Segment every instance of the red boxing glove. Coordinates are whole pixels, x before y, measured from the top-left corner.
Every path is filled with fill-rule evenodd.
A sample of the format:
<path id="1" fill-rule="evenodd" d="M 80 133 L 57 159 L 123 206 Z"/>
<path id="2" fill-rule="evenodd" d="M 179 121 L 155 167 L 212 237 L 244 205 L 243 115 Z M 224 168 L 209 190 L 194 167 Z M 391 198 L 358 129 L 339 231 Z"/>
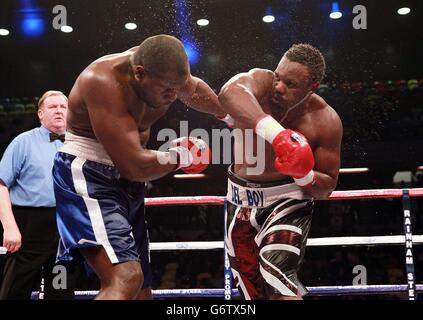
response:
<path id="1" fill-rule="evenodd" d="M 301 186 L 313 185 L 315 179 L 313 170 L 314 164 L 314 157 L 311 149 L 305 137 L 301 134 L 290 129 L 286 129 L 278 134 L 273 141 L 272 144 L 276 157 L 274 164 L 276 169 L 282 174 L 292 176 L 297 184 Z"/>
<path id="2" fill-rule="evenodd" d="M 186 173 L 193 174 L 199 173 L 205 170 L 210 162 L 211 157 L 211 153 L 210 149 L 206 143 L 202 140 L 197 138 L 191 137 L 183 137 L 171 141 L 169 146 L 170 146 L 169 152 L 173 152 L 176 153 L 178 161 L 178 165 L 175 171 L 181 169 Z"/>
<path id="3" fill-rule="evenodd" d="M 314 184 L 315 180 L 315 175 L 313 171 L 314 163 L 314 158 L 313 153 L 305 137 L 301 134 L 290 129 L 286 129 L 270 115 L 266 115 L 258 120 L 255 129 L 256 134 L 260 136 L 272 144 L 276 157 L 274 164 L 276 169 L 282 174 L 292 176 L 298 185 L 304 187 L 308 187 Z"/>

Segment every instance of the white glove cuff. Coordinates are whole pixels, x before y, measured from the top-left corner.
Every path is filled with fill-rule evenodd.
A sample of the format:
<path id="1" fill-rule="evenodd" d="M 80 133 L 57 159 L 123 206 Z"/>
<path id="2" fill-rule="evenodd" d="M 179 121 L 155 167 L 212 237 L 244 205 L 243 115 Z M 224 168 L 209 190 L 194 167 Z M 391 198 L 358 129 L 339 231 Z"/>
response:
<path id="1" fill-rule="evenodd" d="M 174 162 L 179 164 L 175 170 L 175 171 L 181 168 L 185 168 L 191 166 L 193 162 L 193 156 L 187 148 L 180 146 L 175 146 L 177 147 L 170 148 L 169 151 L 171 157 L 176 157 L 177 160 Z"/>
<path id="2" fill-rule="evenodd" d="M 298 186 L 303 187 L 311 187 L 315 182 L 315 174 L 313 170 L 311 170 L 307 175 L 302 178 L 296 179 L 295 177 L 294 180 L 295 182 Z"/>
<path id="3" fill-rule="evenodd" d="M 276 136 L 281 132 L 285 130 L 285 128 L 277 121 L 271 116 L 269 115 L 265 115 L 258 120 L 255 126 L 254 130 L 256 134 L 266 140 L 267 142 L 272 143 Z"/>

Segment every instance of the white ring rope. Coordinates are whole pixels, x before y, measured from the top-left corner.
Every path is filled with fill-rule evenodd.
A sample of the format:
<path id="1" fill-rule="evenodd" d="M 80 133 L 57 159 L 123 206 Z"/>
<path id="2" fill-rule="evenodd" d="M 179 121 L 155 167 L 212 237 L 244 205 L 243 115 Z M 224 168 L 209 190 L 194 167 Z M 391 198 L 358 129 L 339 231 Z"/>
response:
<path id="1" fill-rule="evenodd" d="M 196 242 L 154 242 L 150 243 L 150 250 L 153 251 L 180 250 L 204 250 L 223 249 L 224 245 L 224 241 L 200 241 Z"/>
<path id="2" fill-rule="evenodd" d="M 369 236 L 339 237 L 309 238 L 307 242 L 307 246 L 347 246 L 370 245 L 390 245 L 405 244 L 405 235 L 395 235 L 393 236 Z M 191 242 L 154 242 L 150 243 L 150 251 L 198 250 L 205 250 L 224 249 L 224 241 L 193 241 Z M 423 244 L 423 235 L 413 235 L 413 245 Z M 6 254 L 5 248 L 0 247 L 0 254 L 3 254 L 2 248 Z"/>
<path id="3" fill-rule="evenodd" d="M 365 236 L 343 237 L 308 238 L 307 246 L 346 246 L 369 245 L 388 245 L 405 244 L 405 235 L 396 235 L 392 236 Z M 154 242 L 150 243 L 150 250 L 155 251 L 178 250 L 204 250 L 223 249 L 224 245 L 224 241 L 203 241 L 199 242 Z M 423 244 L 423 235 L 413 235 L 413 245 Z"/>

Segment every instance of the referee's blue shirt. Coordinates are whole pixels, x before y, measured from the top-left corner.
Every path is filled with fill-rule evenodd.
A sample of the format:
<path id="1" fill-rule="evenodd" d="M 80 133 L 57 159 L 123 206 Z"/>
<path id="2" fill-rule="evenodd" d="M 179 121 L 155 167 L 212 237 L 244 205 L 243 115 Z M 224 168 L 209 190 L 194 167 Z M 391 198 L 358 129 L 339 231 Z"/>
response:
<path id="1" fill-rule="evenodd" d="M 4 153 L 0 163 L 0 178 L 9 189 L 11 201 L 12 205 L 34 207 L 55 207 L 55 200 L 53 187 L 52 170 L 55 155 L 63 143 L 59 140 L 50 141 L 50 131 L 42 126 L 25 132 L 17 136 L 9 145 Z"/>

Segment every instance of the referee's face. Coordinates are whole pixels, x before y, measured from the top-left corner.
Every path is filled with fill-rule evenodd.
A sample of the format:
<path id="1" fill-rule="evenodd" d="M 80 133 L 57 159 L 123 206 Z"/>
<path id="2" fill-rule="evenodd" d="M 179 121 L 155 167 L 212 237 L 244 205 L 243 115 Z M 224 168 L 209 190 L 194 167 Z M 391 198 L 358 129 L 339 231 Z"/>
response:
<path id="1" fill-rule="evenodd" d="M 67 100 L 63 96 L 59 95 L 55 95 L 46 98 L 38 112 L 39 119 L 42 125 L 49 130 L 56 133 L 64 133 L 66 130 L 66 116 L 68 108 Z"/>

